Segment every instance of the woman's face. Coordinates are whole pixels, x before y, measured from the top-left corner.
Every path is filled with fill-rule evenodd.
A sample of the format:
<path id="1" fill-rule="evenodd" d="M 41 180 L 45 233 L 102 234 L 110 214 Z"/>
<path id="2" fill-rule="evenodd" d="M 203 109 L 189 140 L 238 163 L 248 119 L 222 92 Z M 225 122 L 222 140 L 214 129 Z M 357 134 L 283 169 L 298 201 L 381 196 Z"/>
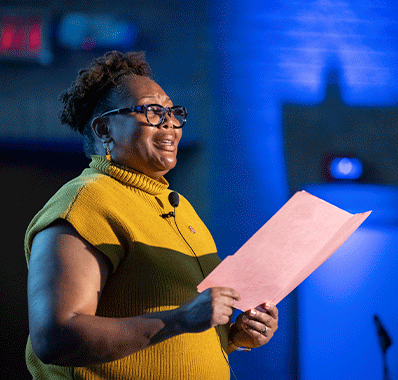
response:
<path id="1" fill-rule="evenodd" d="M 105 117 L 109 132 L 109 134 L 113 141 L 112 156 L 112 160 L 120 164 L 128 166 L 157 180 L 171 169 L 175 167 L 177 160 L 177 148 L 182 135 L 182 129 L 173 128 L 172 122 L 167 112 L 165 120 L 162 124 L 156 127 L 149 124 L 144 114 L 135 112 L 134 113 L 118 115 L 112 115 Z M 159 85 L 149 78 L 138 76 L 130 76 L 125 78 L 125 82 L 129 95 L 128 104 L 120 104 L 118 108 L 135 106 L 147 104 L 158 104 L 164 107 L 172 107 L 173 104 L 170 99 Z"/>

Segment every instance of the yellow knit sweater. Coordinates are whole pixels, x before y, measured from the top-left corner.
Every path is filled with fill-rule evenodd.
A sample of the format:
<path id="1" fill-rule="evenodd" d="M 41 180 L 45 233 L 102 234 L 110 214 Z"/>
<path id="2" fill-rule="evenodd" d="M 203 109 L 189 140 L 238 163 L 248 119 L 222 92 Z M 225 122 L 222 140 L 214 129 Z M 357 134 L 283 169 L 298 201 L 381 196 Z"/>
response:
<path id="1" fill-rule="evenodd" d="M 116 165 L 99 156 L 94 156 L 89 168 L 84 170 L 82 174 L 62 187 L 33 219 L 28 228 L 25 239 L 25 251 L 28 264 L 33 239 L 36 234 L 55 220 L 61 218 L 72 224 L 79 234 L 107 256 L 113 264 L 113 271 L 106 284 L 98 304 L 97 315 L 109 317 L 132 317 L 147 313 L 173 309 L 197 296 L 196 286 L 203 278 L 198 262 L 191 250 L 178 232 L 173 218 L 162 218 L 161 214 L 174 210 L 168 200 L 169 192 L 167 182 L 162 183 L 144 175 Z M 228 328 L 224 326 L 217 329 L 212 328 L 202 333 L 178 335 L 120 360 L 88 367 L 63 367 L 43 364 L 35 355 L 28 338 L 26 353 L 27 366 L 35 379 L 57 380 L 61 379 L 88 380 L 120 379 L 143 380 L 230 380 L 230 373 L 221 346 L 226 357 Z M 185 198 L 180 197 L 180 203 L 176 211 L 176 222 L 182 234 L 197 255 L 206 276 L 220 261 L 211 235 L 192 207 Z"/>

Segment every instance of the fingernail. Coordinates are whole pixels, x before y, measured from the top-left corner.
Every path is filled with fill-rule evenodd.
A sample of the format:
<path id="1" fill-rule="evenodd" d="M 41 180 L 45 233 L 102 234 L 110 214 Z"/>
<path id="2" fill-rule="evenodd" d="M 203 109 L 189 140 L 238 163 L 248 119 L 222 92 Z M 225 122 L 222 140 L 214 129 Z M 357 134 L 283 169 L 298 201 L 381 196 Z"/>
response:
<path id="1" fill-rule="evenodd" d="M 272 304 L 271 304 L 267 302 L 267 303 L 264 304 L 264 308 L 268 309 L 272 308 Z"/>
<path id="2" fill-rule="evenodd" d="M 247 322 L 249 320 L 247 316 L 245 314 L 242 318 L 243 322 Z"/>
<path id="3" fill-rule="evenodd" d="M 257 314 L 256 310 L 252 309 L 249 311 L 249 313 L 252 317 L 253 316 Z"/>

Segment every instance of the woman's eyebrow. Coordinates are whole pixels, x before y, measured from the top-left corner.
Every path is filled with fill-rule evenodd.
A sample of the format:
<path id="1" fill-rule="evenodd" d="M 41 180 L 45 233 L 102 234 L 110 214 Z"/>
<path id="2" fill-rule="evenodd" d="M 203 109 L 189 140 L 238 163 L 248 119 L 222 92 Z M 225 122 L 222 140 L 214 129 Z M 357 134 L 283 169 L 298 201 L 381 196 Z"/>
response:
<path id="1" fill-rule="evenodd" d="M 142 97 L 139 99 L 154 98 L 158 98 L 157 96 L 151 95 L 147 95 Z M 167 101 L 171 101 L 170 97 L 167 96 L 165 99 Z"/>

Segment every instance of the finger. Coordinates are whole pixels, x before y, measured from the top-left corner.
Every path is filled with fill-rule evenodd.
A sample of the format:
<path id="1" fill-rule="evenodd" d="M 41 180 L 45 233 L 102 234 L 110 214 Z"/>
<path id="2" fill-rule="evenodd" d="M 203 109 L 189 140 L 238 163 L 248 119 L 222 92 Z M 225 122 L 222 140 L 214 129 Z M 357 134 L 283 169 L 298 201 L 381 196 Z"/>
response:
<path id="1" fill-rule="evenodd" d="M 269 303 L 265 303 L 261 305 L 256 307 L 254 310 L 256 311 L 256 310 L 260 312 L 261 313 L 265 313 L 269 315 L 274 319 L 277 320 L 278 318 L 278 310 L 275 305 Z M 252 309 L 248 311 L 250 313 Z"/>
<path id="2" fill-rule="evenodd" d="M 253 340 L 253 343 L 255 346 L 262 345 L 268 342 L 269 340 L 273 335 L 274 334 L 270 332 L 270 330 L 265 331 L 264 327 L 264 331 L 261 332 L 251 327 L 247 326 L 245 326 L 243 330 L 247 334 L 251 336 Z"/>
<path id="3" fill-rule="evenodd" d="M 228 323 L 229 323 L 230 319 L 227 315 L 223 314 L 218 316 L 213 317 L 211 323 L 211 327 L 214 327 L 220 325 L 224 325 Z"/>
<path id="4" fill-rule="evenodd" d="M 255 308 L 257 309 L 265 312 L 272 316 L 274 319 L 278 319 L 278 310 L 276 306 L 268 302 L 267 302 Z"/>
<path id="5" fill-rule="evenodd" d="M 227 304 L 219 303 L 220 304 L 215 304 L 213 307 L 214 313 L 218 313 L 217 314 L 230 316 L 233 314 L 234 310 L 235 309 L 231 306 Z"/>
<path id="6" fill-rule="evenodd" d="M 213 313 L 212 322 L 212 327 L 216 326 L 217 325 L 222 325 L 226 324 L 230 322 L 231 315 L 232 315 L 234 310 L 230 307 L 222 305 L 220 305 L 220 307 L 215 309 Z"/>
<path id="7" fill-rule="evenodd" d="M 212 304 L 213 308 L 222 307 L 227 307 L 232 309 L 233 308 L 234 308 L 235 299 L 232 298 L 227 296 L 219 296 L 217 297 L 213 297 L 212 302 Z"/>
<path id="8" fill-rule="evenodd" d="M 251 332 L 251 336 L 255 337 L 260 340 L 264 337 L 268 339 L 270 339 L 276 331 L 277 327 L 276 325 L 270 325 L 255 321 L 251 320 L 247 321 L 249 322 L 243 323 L 242 322 L 242 326 L 243 330 L 249 333 Z"/>
<path id="9" fill-rule="evenodd" d="M 221 295 L 226 296 L 233 298 L 233 299 L 238 301 L 240 300 L 240 296 L 238 292 L 235 290 L 231 288 L 224 287 L 220 287 L 218 288 L 217 288 Z"/>
<path id="10" fill-rule="evenodd" d="M 244 325 L 260 333 L 263 333 L 272 328 L 272 326 L 266 323 L 250 319 L 246 316 L 243 316 L 242 321 Z"/>
<path id="11" fill-rule="evenodd" d="M 248 311 L 245 315 L 249 320 L 257 321 L 268 326 L 269 327 L 273 329 L 275 328 L 276 330 L 277 323 L 277 319 L 274 318 L 266 312 L 261 311 L 256 308 L 257 309 L 252 309 Z"/>

